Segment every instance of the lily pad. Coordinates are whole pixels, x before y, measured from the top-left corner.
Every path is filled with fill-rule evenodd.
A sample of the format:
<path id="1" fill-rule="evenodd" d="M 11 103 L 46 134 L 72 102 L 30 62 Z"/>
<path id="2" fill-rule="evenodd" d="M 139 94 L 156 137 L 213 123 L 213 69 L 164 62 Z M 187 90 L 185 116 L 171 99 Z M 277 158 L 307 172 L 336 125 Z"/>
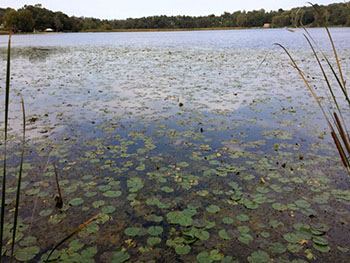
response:
<path id="1" fill-rule="evenodd" d="M 75 198 L 69 201 L 69 204 L 72 206 L 77 206 L 81 205 L 84 201 L 82 198 L 78 197 L 79 198 Z"/>
<path id="2" fill-rule="evenodd" d="M 134 227 L 129 227 L 125 229 L 124 233 L 129 236 L 137 236 L 140 232 L 140 228 Z"/>
<path id="3" fill-rule="evenodd" d="M 249 263 L 266 263 L 270 262 L 270 258 L 269 254 L 264 251 L 260 250 L 256 251 L 254 251 L 248 258 Z"/>
<path id="4" fill-rule="evenodd" d="M 175 252 L 179 255 L 184 255 L 188 254 L 191 250 L 191 247 L 188 245 L 177 245 L 175 248 Z"/>
<path id="5" fill-rule="evenodd" d="M 211 205 L 205 209 L 210 213 L 217 213 L 221 210 L 220 207 L 219 207 L 216 205 Z"/>
<path id="6" fill-rule="evenodd" d="M 40 249 L 39 247 L 35 246 L 30 246 L 32 247 L 21 248 L 17 250 L 15 254 L 15 258 L 19 261 L 27 261 L 31 260 L 39 253 Z"/>
<path id="7" fill-rule="evenodd" d="M 149 227 L 147 231 L 150 235 L 157 236 L 161 234 L 163 232 L 163 228 L 160 226 L 152 226 L 150 227 Z"/>
<path id="8" fill-rule="evenodd" d="M 127 252 L 121 251 L 114 253 L 114 257 L 112 261 L 114 263 L 122 263 L 127 261 L 130 257 L 130 256 Z"/>
<path id="9" fill-rule="evenodd" d="M 147 240 L 147 244 L 151 246 L 154 246 L 160 243 L 161 243 L 161 238 L 157 237 L 149 237 Z"/>

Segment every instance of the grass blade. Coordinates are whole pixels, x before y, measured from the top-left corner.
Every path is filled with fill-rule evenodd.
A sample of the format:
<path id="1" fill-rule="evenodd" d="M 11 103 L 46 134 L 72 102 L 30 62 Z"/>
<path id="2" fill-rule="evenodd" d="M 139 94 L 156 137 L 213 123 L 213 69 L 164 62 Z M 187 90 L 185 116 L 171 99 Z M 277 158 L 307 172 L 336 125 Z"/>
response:
<path id="1" fill-rule="evenodd" d="M 348 153 L 349 155 L 350 153 L 350 146 L 345 133 L 341 123 L 336 112 L 334 112 L 335 121 L 338 127 L 339 132 L 345 147 Z"/>
<path id="2" fill-rule="evenodd" d="M 277 45 L 281 47 L 283 49 L 290 59 L 293 65 L 296 69 L 306 85 L 319 106 L 331 130 L 333 130 L 333 128 L 329 120 L 328 116 L 327 116 L 323 107 L 321 103 L 316 94 L 310 85 L 305 76 L 301 70 L 298 66 L 293 58 L 286 48 L 282 45 L 278 43 L 275 43 L 275 45 Z"/>
<path id="3" fill-rule="evenodd" d="M 316 52 L 308 36 L 310 37 L 311 37 L 307 30 L 308 29 L 304 28 L 308 35 L 303 34 L 312 50 L 315 57 L 321 70 L 325 80 L 327 84 L 327 86 L 331 94 L 334 104 L 335 104 L 342 121 L 344 127 L 348 137 L 349 137 L 349 135 L 347 131 L 347 129 L 342 113 L 335 95 L 324 69 Z M 348 94 L 343 94 L 346 95 L 345 97 L 347 97 L 347 95 Z M 330 62 L 329 65 L 331 68 Z M 335 73 L 334 70 L 333 72 Z"/>
<path id="4" fill-rule="evenodd" d="M 347 168 L 349 167 L 348 161 L 347 160 L 343 149 L 341 145 L 337 136 L 333 130 L 331 133 L 331 134 L 337 148 L 342 161 L 344 166 Z"/>
<path id="5" fill-rule="evenodd" d="M 12 25 L 11 27 L 10 25 L 9 33 L 8 48 L 7 59 L 6 80 L 5 102 L 5 130 L 4 151 L 3 173 L 2 184 L 2 193 L 1 210 L 0 231 L 0 263 L 1 263 L 2 259 L 2 250 L 3 238 L 4 224 L 5 210 L 6 188 L 6 163 L 7 155 L 6 157 L 7 149 L 7 142 L 8 122 L 9 102 L 10 80 L 10 69 L 11 47 Z"/>
<path id="6" fill-rule="evenodd" d="M 13 261 L 14 250 L 15 240 L 16 235 L 17 223 L 19 207 L 20 196 L 21 186 L 22 172 L 23 168 L 23 164 L 25 145 L 25 140 L 26 124 L 25 109 L 24 104 L 23 97 L 21 97 L 22 110 L 23 114 L 23 130 L 22 145 L 22 149 L 20 163 L 19 174 L 18 181 L 16 198 L 15 211 L 14 217 L 13 234 L 11 248 L 11 253 L 10 262 L 12 263 Z"/>
<path id="7" fill-rule="evenodd" d="M 50 258 L 54 251 L 66 241 L 73 236 L 79 232 L 100 215 L 98 214 L 97 214 L 81 225 L 73 231 L 63 239 L 52 249 L 47 258 L 45 261 L 46 262 L 48 262 Z"/>
<path id="8" fill-rule="evenodd" d="M 308 2 L 315 10 L 322 20 L 332 46 L 333 52 L 336 60 L 339 73 L 344 89 L 345 94 L 347 94 L 346 85 L 345 79 L 344 79 L 340 64 L 336 49 L 334 44 L 333 39 L 328 28 L 326 20 L 325 20 L 323 15 L 321 14 L 319 10 L 315 5 L 310 2 Z"/>
<path id="9" fill-rule="evenodd" d="M 332 72 L 333 75 L 337 81 L 337 82 L 341 89 L 343 93 L 345 98 L 349 105 L 350 107 L 350 99 L 345 88 L 345 87 L 342 82 L 339 78 L 328 58 L 324 53 L 325 52 L 320 51 L 323 57 L 327 63 Z M 313 38 L 305 27 L 306 26 L 302 26 L 307 35 L 312 41 L 314 45 L 319 49 L 317 50 L 321 50 L 317 44 L 317 43 Z"/>

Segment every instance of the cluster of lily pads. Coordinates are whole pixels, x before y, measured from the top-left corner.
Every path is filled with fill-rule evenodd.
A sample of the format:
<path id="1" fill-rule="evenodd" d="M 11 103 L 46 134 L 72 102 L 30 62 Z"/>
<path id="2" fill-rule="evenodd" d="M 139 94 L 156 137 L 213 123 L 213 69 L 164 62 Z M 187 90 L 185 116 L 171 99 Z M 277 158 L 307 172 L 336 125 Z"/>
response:
<path id="1" fill-rule="evenodd" d="M 345 262 L 349 255 L 350 243 L 343 233 L 348 230 L 350 197 L 349 185 L 335 150 L 325 134 L 326 129 L 315 105 L 304 99 L 287 98 L 283 87 L 291 85 L 284 79 L 293 72 L 277 51 L 269 57 L 270 64 L 258 70 L 254 67 L 266 51 L 246 50 L 235 51 L 210 49 L 186 50 L 174 47 L 171 53 L 164 47 L 153 48 L 71 47 L 45 50 L 45 57 L 40 61 L 30 59 L 32 52 L 40 52 L 29 48 L 17 49 L 18 55 L 14 57 L 13 93 L 22 92 L 26 101 L 31 139 L 26 150 L 19 221 L 15 256 L 18 261 L 41 262 L 46 260 L 52 248 L 70 232 L 96 214 L 100 215 L 69 240 L 55 250 L 49 259 L 58 262 L 223 262 L 246 262 L 253 263 L 276 262 Z M 11 141 L 13 146 L 10 152 L 9 183 L 13 184 L 18 170 L 15 161 L 19 154 L 16 144 L 16 129 L 13 128 Z M 54 207 L 57 190 L 53 161 L 57 166 L 59 184 L 62 190 L 63 208 Z M 15 187 L 11 185 L 8 191 L 8 220 L 12 219 Z M 302 85 L 297 79 L 290 96 L 305 94 L 301 89 Z M 5 224 L 5 240 L 11 240 L 11 223 Z M 16 106 L 13 107 L 12 122 L 16 120 Z M 63 67 L 68 60 L 74 67 Z M 29 67 L 34 70 L 30 76 L 27 72 Z"/>

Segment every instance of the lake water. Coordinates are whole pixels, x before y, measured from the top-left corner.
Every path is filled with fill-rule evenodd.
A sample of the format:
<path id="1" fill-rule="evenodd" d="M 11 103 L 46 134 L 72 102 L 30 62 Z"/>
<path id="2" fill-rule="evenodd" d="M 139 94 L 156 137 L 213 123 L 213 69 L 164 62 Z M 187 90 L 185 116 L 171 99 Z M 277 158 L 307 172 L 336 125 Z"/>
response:
<path id="1" fill-rule="evenodd" d="M 349 227 L 350 184 L 331 139 L 327 125 L 318 107 L 285 53 L 273 43 L 283 44 L 291 53 L 323 101 L 327 103 L 326 87 L 322 75 L 301 31 L 294 33 L 282 29 L 168 32 L 46 34 L 13 36 L 11 78 L 9 176 L 6 222 L 12 222 L 16 179 L 20 152 L 21 116 L 20 95 L 24 97 L 27 120 L 27 139 L 20 216 L 20 226 L 16 250 L 16 259 L 36 262 L 44 260 L 52 248 L 71 231 L 95 215 L 100 216 L 56 250 L 52 257 L 59 262 L 251 262 L 337 262 L 346 262 L 350 256 Z M 350 28 L 332 28 L 331 33 L 338 51 L 344 75 L 350 74 Z M 7 36 L 0 36 L 0 110 L 4 113 L 4 96 Z M 331 47 L 324 29 L 309 29 L 312 36 L 333 64 Z M 56 185 L 54 163 L 57 167 L 64 205 L 62 209 L 55 208 Z M 5 226 L 6 243 L 11 234 L 11 223 Z M 340 106 L 348 114 L 348 104 L 341 101 Z M 350 115 L 344 114 L 345 122 L 349 121 Z M 2 113 L 0 117 L 2 130 L 4 125 Z"/>
<path id="2" fill-rule="evenodd" d="M 285 29 L 250 29 L 248 30 L 188 31 L 150 32 L 129 32 L 107 33 L 81 33 L 59 34 L 16 35 L 13 38 L 13 47 L 54 47 L 91 46 L 132 47 L 169 47 L 198 48 L 227 49 L 268 49 L 275 48 L 273 43 L 283 43 L 287 48 L 298 49 L 302 49 L 310 47 L 301 35 L 306 32 L 299 28 L 296 33 L 292 33 Z M 347 40 L 350 38 L 350 32 L 349 28 L 332 28 L 330 30 L 338 48 L 349 48 L 349 44 Z M 314 28 L 309 30 L 322 49 L 330 49 L 327 33 L 323 28 Z M 7 37 L 3 35 L 0 38 L 0 46 L 7 47 Z"/>

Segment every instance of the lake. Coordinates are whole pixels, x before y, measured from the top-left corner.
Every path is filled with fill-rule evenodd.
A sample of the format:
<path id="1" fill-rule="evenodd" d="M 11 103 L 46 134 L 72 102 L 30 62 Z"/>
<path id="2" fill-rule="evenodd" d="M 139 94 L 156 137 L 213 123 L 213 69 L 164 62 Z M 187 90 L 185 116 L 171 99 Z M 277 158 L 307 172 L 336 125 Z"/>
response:
<path id="1" fill-rule="evenodd" d="M 322 100 L 328 102 L 323 76 L 301 30 L 295 33 L 282 29 L 251 29 L 246 30 L 156 32 L 38 34 L 13 36 L 9 126 L 7 208 L 5 229 L 6 255 L 10 252 L 10 240 L 21 145 L 22 126 L 21 94 L 26 108 L 26 142 L 19 222 L 15 256 L 18 261 L 43 262 L 53 247 L 73 230 L 94 216 L 99 216 L 59 247 L 50 258 L 58 262 L 200 262 L 347 262 L 350 255 L 349 227 L 350 217 L 350 184 L 322 113 L 284 51 L 273 43 L 280 43 L 288 49 Z M 350 28 L 331 28 L 345 78 L 350 75 Z M 7 36 L 0 35 L 0 110 L 4 112 L 4 92 L 6 72 Z M 311 34 L 323 52 L 335 63 L 325 29 L 310 29 Z M 54 207 L 57 194 L 56 173 L 62 193 L 63 208 Z M 340 107 L 345 113 L 349 113 L 349 106 L 341 100 Z M 3 136 L 4 117 L 1 113 L 1 132 Z M 350 121 L 350 114 L 343 114 L 346 122 Z M 332 85 L 336 86 L 336 80 L 331 79 Z"/>

